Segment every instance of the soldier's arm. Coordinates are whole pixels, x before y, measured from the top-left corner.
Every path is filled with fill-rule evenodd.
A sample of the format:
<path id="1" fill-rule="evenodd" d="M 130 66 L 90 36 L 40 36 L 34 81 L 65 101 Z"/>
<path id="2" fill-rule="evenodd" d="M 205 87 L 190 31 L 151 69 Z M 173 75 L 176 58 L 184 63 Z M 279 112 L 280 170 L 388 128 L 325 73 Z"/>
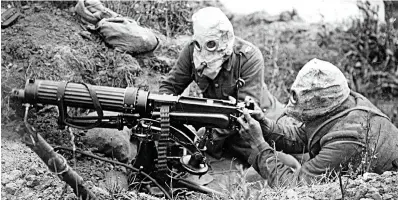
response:
<path id="1" fill-rule="evenodd" d="M 286 153 L 295 154 L 300 153 L 304 153 L 308 152 L 307 147 L 307 142 L 308 140 L 306 132 L 302 126 L 286 125 L 278 123 L 276 121 L 264 118 L 259 121 L 265 140 L 270 144 L 275 144 L 276 151 L 282 151 Z"/>
<path id="2" fill-rule="evenodd" d="M 192 53 L 189 47 L 191 45 L 187 44 L 182 50 L 176 63 L 165 79 L 160 82 L 159 92 L 167 94 L 180 95 L 184 90 L 193 80 L 191 75 L 192 73 L 192 64 L 191 57 Z"/>
<path id="3" fill-rule="evenodd" d="M 269 96 L 269 92 L 264 93 L 264 88 L 266 91 L 266 86 L 264 80 L 264 61 L 261 53 L 259 49 L 251 46 L 246 47 L 243 51 L 248 51 L 240 55 L 241 62 L 240 76 L 245 82 L 244 86 L 239 89 L 239 94 L 238 98 L 240 101 L 244 101 L 245 97 L 248 96 L 252 97 L 262 108 L 266 107 L 270 107 L 272 103 Z"/>
<path id="4" fill-rule="evenodd" d="M 263 143 L 253 150 L 251 156 L 250 154 L 249 162 L 260 174 L 264 178 L 266 178 L 270 186 L 283 186 L 292 187 L 301 184 L 310 184 L 314 181 L 319 181 L 323 178 L 327 178 L 333 173 L 328 173 L 338 171 L 341 166 L 356 158 L 360 155 L 363 145 L 349 138 L 337 138 L 334 139 L 323 144 L 318 155 L 306 162 L 299 169 L 294 169 L 283 161 L 283 159 L 278 159 L 278 156 L 283 158 L 283 153 L 276 154 L 272 148 L 267 143 Z M 345 133 L 348 134 L 356 134 L 355 131 L 350 131 L 353 133 Z"/>

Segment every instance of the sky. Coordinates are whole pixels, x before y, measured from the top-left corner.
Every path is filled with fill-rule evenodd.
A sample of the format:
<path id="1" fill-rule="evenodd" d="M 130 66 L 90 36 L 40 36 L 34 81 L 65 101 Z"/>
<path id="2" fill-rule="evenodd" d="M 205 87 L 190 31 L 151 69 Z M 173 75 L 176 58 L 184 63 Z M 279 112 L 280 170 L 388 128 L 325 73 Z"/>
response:
<path id="1" fill-rule="evenodd" d="M 254 12 L 263 10 L 272 15 L 276 15 L 282 12 L 282 11 L 291 10 L 294 8 L 298 11 L 299 16 L 301 16 L 305 21 L 310 22 L 317 22 L 321 21 L 330 22 L 340 22 L 344 21 L 352 16 L 358 16 L 358 9 L 356 5 L 357 0 L 220 0 L 224 5 L 227 9 L 234 13 L 241 14 L 249 14 Z M 384 20 L 384 8 L 382 0 L 370 0 L 371 4 L 379 6 L 379 18 Z"/>

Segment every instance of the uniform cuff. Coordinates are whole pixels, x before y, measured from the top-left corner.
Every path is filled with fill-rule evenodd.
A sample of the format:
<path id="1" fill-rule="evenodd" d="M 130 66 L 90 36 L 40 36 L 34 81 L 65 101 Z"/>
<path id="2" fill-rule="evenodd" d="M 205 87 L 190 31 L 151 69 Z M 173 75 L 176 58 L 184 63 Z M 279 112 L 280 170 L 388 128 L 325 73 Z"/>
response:
<path id="1" fill-rule="evenodd" d="M 254 164 L 258 155 L 262 152 L 266 150 L 272 150 L 272 149 L 268 143 L 267 142 L 263 142 L 260 144 L 256 146 L 258 147 L 254 148 L 253 148 L 248 160 L 249 164 L 252 165 Z"/>

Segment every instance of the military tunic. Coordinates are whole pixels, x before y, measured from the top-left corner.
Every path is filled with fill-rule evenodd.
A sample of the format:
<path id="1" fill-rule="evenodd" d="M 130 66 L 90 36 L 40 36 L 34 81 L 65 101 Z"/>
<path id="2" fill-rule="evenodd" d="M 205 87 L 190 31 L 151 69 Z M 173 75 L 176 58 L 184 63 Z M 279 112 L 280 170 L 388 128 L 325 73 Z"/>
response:
<path id="1" fill-rule="evenodd" d="M 243 101 L 247 95 L 254 98 L 261 108 L 267 109 L 267 117 L 275 119 L 283 113 L 283 107 L 273 95 L 268 90 L 267 86 L 264 81 L 264 61 L 260 50 L 252 44 L 237 37 L 236 36 L 232 54 L 229 59 L 222 64 L 222 68 L 214 80 L 212 80 L 205 76 L 199 76 L 193 62 L 193 57 L 194 43 L 189 43 L 181 52 L 176 64 L 165 79 L 161 81 L 159 92 L 162 93 L 178 95 L 182 93 L 187 86 L 194 80 L 202 92 L 204 98 L 228 100 L 228 96 L 235 97 L 237 92 L 236 81 L 241 77 L 244 81 L 244 85 L 239 90 L 238 100 Z"/>
<path id="2" fill-rule="evenodd" d="M 352 169 L 357 170 L 361 167 L 377 173 L 398 169 L 398 130 L 381 111 L 376 108 L 370 101 L 363 96 L 355 92 L 351 92 L 350 96 L 339 108 L 329 115 L 318 118 L 301 126 L 288 126 L 275 123 L 260 123 L 266 142 L 257 145 L 250 155 L 249 162 L 262 176 L 268 180 L 269 185 L 274 186 L 278 185 L 289 186 L 293 186 L 302 183 L 310 183 L 313 181 L 318 181 L 326 176 L 328 172 L 341 170 L 346 171 L 352 164 Z M 301 168 L 295 170 L 278 159 L 272 147 L 268 144 L 275 144 L 276 150 L 291 154 L 296 153 L 310 153 L 310 159 L 301 166 Z M 361 163 L 368 166 L 361 165 Z"/>
<path id="3" fill-rule="evenodd" d="M 236 83 L 239 78 L 243 79 L 244 83 L 243 87 L 239 88 L 238 100 L 243 101 L 246 96 L 252 96 L 262 109 L 266 109 L 266 116 L 272 119 L 276 119 L 283 114 L 283 106 L 268 90 L 267 86 L 264 81 L 264 61 L 260 50 L 252 44 L 237 37 L 236 36 L 234 43 L 232 56 L 222 64 L 222 68 L 214 80 L 204 76 L 199 76 L 193 62 L 194 43 L 190 43 L 182 50 L 176 64 L 165 79 L 161 81 L 159 92 L 162 93 L 178 95 L 182 93 L 187 86 L 194 80 L 202 92 L 204 98 L 228 100 L 228 96 L 236 97 L 237 92 Z M 215 129 L 213 132 L 213 145 L 208 145 L 208 151 L 213 156 L 217 158 L 221 157 L 223 152 L 221 148 L 225 147 L 229 148 L 227 152 L 232 152 L 233 156 L 240 158 L 245 163 L 251 152 L 250 145 L 239 136 L 236 131 L 220 130 Z"/>

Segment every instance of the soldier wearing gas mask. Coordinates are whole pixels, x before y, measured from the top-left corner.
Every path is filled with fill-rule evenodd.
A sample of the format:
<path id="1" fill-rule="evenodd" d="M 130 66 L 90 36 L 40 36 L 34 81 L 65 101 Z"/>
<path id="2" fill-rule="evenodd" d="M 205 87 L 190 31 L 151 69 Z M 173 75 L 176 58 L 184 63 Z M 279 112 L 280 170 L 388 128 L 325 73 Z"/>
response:
<path id="1" fill-rule="evenodd" d="M 264 61 L 260 50 L 252 44 L 235 36 L 232 25 L 226 16 L 220 9 L 213 7 L 206 7 L 196 12 L 192 17 L 194 34 L 191 42 L 184 48 L 180 54 L 177 62 L 166 78 L 161 82 L 159 92 L 169 94 L 180 95 L 184 90 L 192 81 L 196 82 L 202 93 L 204 98 L 221 99 L 228 100 L 232 97 L 239 101 L 243 101 L 246 96 L 251 96 L 260 107 L 265 110 L 266 116 L 271 119 L 277 119 L 283 112 L 283 106 L 268 90 L 264 80 Z M 222 156 L 222 150 L 225 146 L 234 152 L 232 153 L 246 161 L 250 153 L 248 150 L 251 147 L 237 135 L 230 131 L 213 129 L 213 144 L 208 146 L 208 152 L 218 159 Z M 241 79 L 241 87 L 238 88 L 236 82 Z"/>
<path id="2" fill-rule="evenodd" d="M 372 172 L 379 173 L 398 170 L 398 131 L 389 118 L 373 105 L 367 98 L 349 89 L 347 80 L 339 69 L 331 63 L 313 58 L 299 72 L 291 88 L 290 100 L 286 108 L 286 114 L 295 118 L 303 123 L 301 126 L 288 126 L 267 118 L 257 106 L 251 116 L 245 109 L 243 118 L 237 118 L 241 125 L 240 135 L 251 144 L 252 152 L 248 161 L 259 174 L 268 181 L 268 185 L 277 187 L 284 186 L 293 186 L 318 182 L 324 178 L 328 179 L 340 172 L 346 172 L 350 169 L 357 173 Z M 303 153 L 309 153 L 310 159 L 301 165 L 298 161 L 288 154 Z"/>

